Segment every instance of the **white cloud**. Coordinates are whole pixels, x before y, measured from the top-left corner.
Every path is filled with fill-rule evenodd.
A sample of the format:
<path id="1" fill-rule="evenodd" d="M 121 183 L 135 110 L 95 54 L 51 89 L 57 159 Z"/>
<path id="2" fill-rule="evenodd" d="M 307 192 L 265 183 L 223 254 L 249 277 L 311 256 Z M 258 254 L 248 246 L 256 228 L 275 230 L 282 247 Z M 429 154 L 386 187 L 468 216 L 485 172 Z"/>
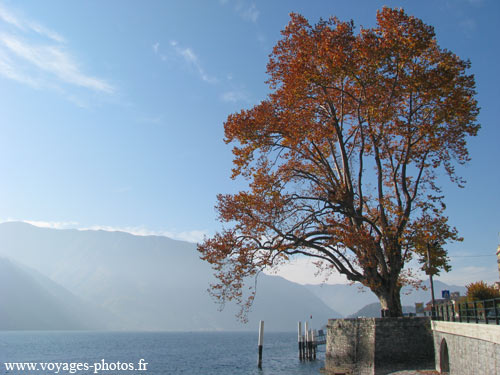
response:
<path id="1" fill-rule="evenodd" d="M 254 23 L 258 21 L 257 20 L 259 16 L 259 12 L 256 7 L 256 6 L 253 2 L 251 5 L 245 8 L 240 11 L 241 17 L 246 20 L 250 21 Z"/>
<path id="2" fill-rule="evenodd" d="M 168 231 L 158 232 L 162 234 L 159 234 L 170 238 L 171 238 L 189 242 L 196 243 L 203 241 L 204 237 L 208 236 L 208 234 L 209 234 L 207 230 L 193 230 L 191 231 L 186 231 L 176 232 Z"/>
<path id="3" fill-rule="evenodd" d="M 204 230 L 179 231 L 165 230 L 150 230 L 146 228 L 142 227 L 125 227 L 109 226 L 105 226 L 93 225 L 95 226 L 75 228 L 81 230 L 92 230 L 115 231 L 123 232 L 131 234 L 138 236 L 158 236 L 167 237 L 173 239 L 185 241 L 195 243 L 203 241 L 204 236 L 208 235 L 208 231 Z"/>
<path id="4" fill-rule="evenodd" d="M 241 91 L 227 91 L 221 95 L 221 99 L 225 102 L 234 103 L 242 101 L 246 101 L 247 102 L 249 101 L 248 96 L 245 92 Z"/>
<path id="5" fill-rule="evenodd" d="M 234 5 L 234 11 L 243 19 L 251 22 L 256 23 L 260 14 L 260 13 L 255 4 L 256 3 L 249 3 L 243 0 L 237 0 L 233 1 Z M 220 4 L 224 6 L 229 3 L 229 0 L 220 0 Z"/>
<path id="6" fill-rule="evenodd" d="M 37 80 L 23 73 L 16 64 L 13 63 L 12 59 L 8 58 L 10 57 L 0 49 L 0 74 L 7 78 L 14 80 L 27 85 L 31 86 L 38 89 L 40 85 Z"/>
<path id="7" fill-rule="evenodd" d="M 83 102 L 62 88 L 62 84 L 108 94 L 114 93 L 114 87 L 102 79 L 84 73 L 79 64 L 67 50 L 66 41 L 61 35 L 31 20 L 15 15 L 0 4 L 0 26 L 3 22 L 3 31 L 0 35 L 0 75 L 35 88 L 51 88 L 65 94 L 68 99 L 76 103 Z"/>
<path id="8" fill-rule="evenodd" d="M 113 87 L 104 81 L 84 74 L 73 60 L 70 55 L 57 46 L 48 46 L 31 44 L 10 34 L 2 33 L 0 36 L 0 44 L 4 46 L 6 51 L 10 52 L 11 56 L 15 56 L 25 63 L 30 63 L 30 67 L 35 67 L 43 71 L 53 75 L 63 82 L 93 90 L 108 93 L 113 93 Z"/>
<path id="9" fill-rule="evenodd" d="M 156 43 L 152 45 L 152 46 L 154 53 L 160 57 L 162 61 L 166 61 L 167 60 L 167 56 L 161 53 L 160 50 L 160 44 L 161 43 L 157 42 Z"/>
<path id="10" fill-rule="evenodd" d="M 18 18 L 14 16 L 11 12 L 7 11 L 4 7 L 0 5 L 0 19 L 4 21 L 4 22 L 14 26 L 19 29 L 24 30 L 25 30 L 25 28 L 22 24 L 18 19 Z"/>
<path id="11" fill-rule="evenodd" d="M 211 83 L 213 83 L 217 80 L 207 75 L 201 65 L 198 58 L 194 52 L 189 48 L 186 48 L 182 49 L 177 49 L 180 54 L 188 64 L 192 65 L 198 72 L 203 81 Z"/>
<path id="12" fill-rule="evenodd" d="M 132 234 L 138 236 L 158 236 L 167 237 L 173 239 L 195 243 L 201 242 L 205 236 L 209 235 L 208 230 L 194 230 L 186 231 L 164 230 L 150 230 L 142 226 L 129 227 L 98 225 L 86 226 L 82 225 L 77 222 L 69 221 L 65 222 L 53 221 L 27 220 L 20 220 L 9 218 L 9 219 L 0 221 L 1 222 L 24 222 L 41 228 L 62 229 L 91 230 L 100 230 L 113 232 L 117 231 Z"/>
<path id="13" fill-rule="evenodd" d="M 47 37 L 52 40 L 61 43 L 65 42 L 64 38 L 56 32 L 53 31 L 33 21 L 27 19 L 23 19 L 15 15 L 0 4 L 0 19 L 9 25 L 13 26 L 19 30 L 26 32 L 31 31 L 43 36 Z"/>
<path id="14" fill-rule="evenodd" d="M 38 34 L 43 35 L 56 42 L 63 43 L 67 42 L 66 41 L 62 36 L 57 33 L 46 28 L 38 24 L 34 23 L 30 23 L 29 27 Z"/>
<path id="15" fill-rule="evenodd" d="M 181 47 L 177 41 L 174 40 L 170 41 L 170 45 L 177 56 L 181 57 L 185 65 L 192 69 L 194 69 L 203 81 L 209 83 L 215 83 L 219 81 L 216 78 L 211 76 L 206 73 L 198 57 L 195 53 L 192 48 L 186 47 Z"/>
<path id="16" fill-rule="evenodd" d="M 43 221 L 27 220 L 23 220 L 21 221 L 32 225 L 35 226 L 43 228 L 60 229 L 69 229 L 74 228 L 79 225 L 78 224 L 77 222 L 55 222 Z M 18 221 L 16 220 L 8 220 L 11 221 Z"/>

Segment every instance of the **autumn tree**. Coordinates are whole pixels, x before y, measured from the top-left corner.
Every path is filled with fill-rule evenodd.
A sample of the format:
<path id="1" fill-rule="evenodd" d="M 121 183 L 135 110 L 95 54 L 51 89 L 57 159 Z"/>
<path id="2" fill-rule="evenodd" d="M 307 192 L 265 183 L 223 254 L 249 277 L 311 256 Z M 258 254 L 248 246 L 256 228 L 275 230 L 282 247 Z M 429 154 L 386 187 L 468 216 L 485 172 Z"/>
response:
<path id="1" fill-rule="evenodd" d="M 467 291 L 467 298 L 472 301 L 477 300 L 487 300 L 496 298 L 500 298 L 500 291 L 493 285 L 489 285 L 483 281 L 474 282 L 466 285 Z"/>
<path id="2" fill-rule="evenodd" d="M 318 267 L 327 272 L 340 272 L 350 280 L 367 286 L 375 293 L 389 316 L 401 316 L 400 289 L 408 279 L 406 266 L 412 257 L 425 260 L 427 243 L 432 240 L 432 263 L 440 269 L 449 267 L 443 245 L 448 241 L 458 239 L 456 230 L 448 225 L 444 211 L 443 196 L 436 182 L 439 172 L 443 171 L 455 182 L 462 186 L 463 181 L 455 174 L 455 166 L 469 161 L 465 138 L 478 132 L 474 77 L 466 72 L 470 64 L 449 51 L 439 47 L 432 27 L 398 9 L 385 8 L 377 12 L 377 27 L 355 30 L 353 22 L 343 22 L 336 18 L 321 21 L 312 27 L 302 15 L 294 14 L 271 55 L 267 68 L 271 92 L 267 99 L 252 108 L 229 116 L 224 125 L 226 142 L 234 144 L 233 179 L 242 176 L 248 180 L 248 190 L 233 194 L 219 195 L 217 209 L 225 228 L 198 246 L 204 260 L 212 263 L 218 282 L 211 289 L 222 302 L 234 299 L 242 304 L 253 300 L 253 291 L 247 300 L 245 278 L 254 276 L 264 269 L 278 267 L 295 255 L 315 258 Z"/>

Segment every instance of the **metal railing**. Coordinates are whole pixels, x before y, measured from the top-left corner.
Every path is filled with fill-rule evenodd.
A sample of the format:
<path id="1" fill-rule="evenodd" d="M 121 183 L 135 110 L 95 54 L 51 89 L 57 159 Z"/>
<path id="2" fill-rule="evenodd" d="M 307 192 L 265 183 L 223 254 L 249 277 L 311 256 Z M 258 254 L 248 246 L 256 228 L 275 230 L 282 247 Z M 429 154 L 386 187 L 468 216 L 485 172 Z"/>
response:
<path id="1" fill-rule="evenodd" d="M 320 329 L 315 337 L 316 343 L 316 345 L 326 345 L 326 336 L 325 332 L 321 329 Z"/>
<path id="2" fill-rule="evenodd" d="M 500 298 L 486 300 L 459 302 L 451 301 L 448 303 L 439 304 L 435 306 L 434 313 L 432 317 L 433 320 L 440 320 L 458 322 L 492 324 L 500 325 Z"/>

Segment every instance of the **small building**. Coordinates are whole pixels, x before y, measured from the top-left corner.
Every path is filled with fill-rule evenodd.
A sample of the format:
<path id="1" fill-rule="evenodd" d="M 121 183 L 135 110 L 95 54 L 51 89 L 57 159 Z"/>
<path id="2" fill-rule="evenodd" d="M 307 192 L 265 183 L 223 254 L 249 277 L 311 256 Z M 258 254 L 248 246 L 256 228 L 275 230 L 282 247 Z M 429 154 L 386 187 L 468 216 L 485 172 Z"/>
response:
<path id="1" fill-rule="evenodd" d="M 447 298 L 435 299 L 435 305 L 436 309 L 442 305 L 446 305 L 450 303 L 450 302 L 455 303 L 461 298 L 460 292 L 456 291 L 457 292 L 452 292 L 450 293 L 450 297 L 448 300 Z M 423 312 L 423 316 L 431 317 L 432 315 L 432 301 L 428 301 L 430 302 L 427 302 Z"/>

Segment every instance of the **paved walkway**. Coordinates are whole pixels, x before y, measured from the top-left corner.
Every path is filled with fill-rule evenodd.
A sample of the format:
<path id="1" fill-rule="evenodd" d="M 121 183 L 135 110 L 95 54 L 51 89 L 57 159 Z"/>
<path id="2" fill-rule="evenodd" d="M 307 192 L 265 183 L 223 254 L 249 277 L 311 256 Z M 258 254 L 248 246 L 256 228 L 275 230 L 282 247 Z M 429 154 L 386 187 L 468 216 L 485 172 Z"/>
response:
<path id="1" fill-rule="evenodd" d="M 398 371 L 387 373 L 387 375 L 437 375 L 441 374 L 438 371 L 434 370 L 402 370 Z M 321 372 L 322 373 L 326 373 L 323 368 Z"/>
<path id="2" fill-rule="evenodd" d="M 393 372 L 387 375 L 434 375 L 439 374 L 439 372 L 435 370 L 401 370 L 403 371 L 399 371 Z"/>

